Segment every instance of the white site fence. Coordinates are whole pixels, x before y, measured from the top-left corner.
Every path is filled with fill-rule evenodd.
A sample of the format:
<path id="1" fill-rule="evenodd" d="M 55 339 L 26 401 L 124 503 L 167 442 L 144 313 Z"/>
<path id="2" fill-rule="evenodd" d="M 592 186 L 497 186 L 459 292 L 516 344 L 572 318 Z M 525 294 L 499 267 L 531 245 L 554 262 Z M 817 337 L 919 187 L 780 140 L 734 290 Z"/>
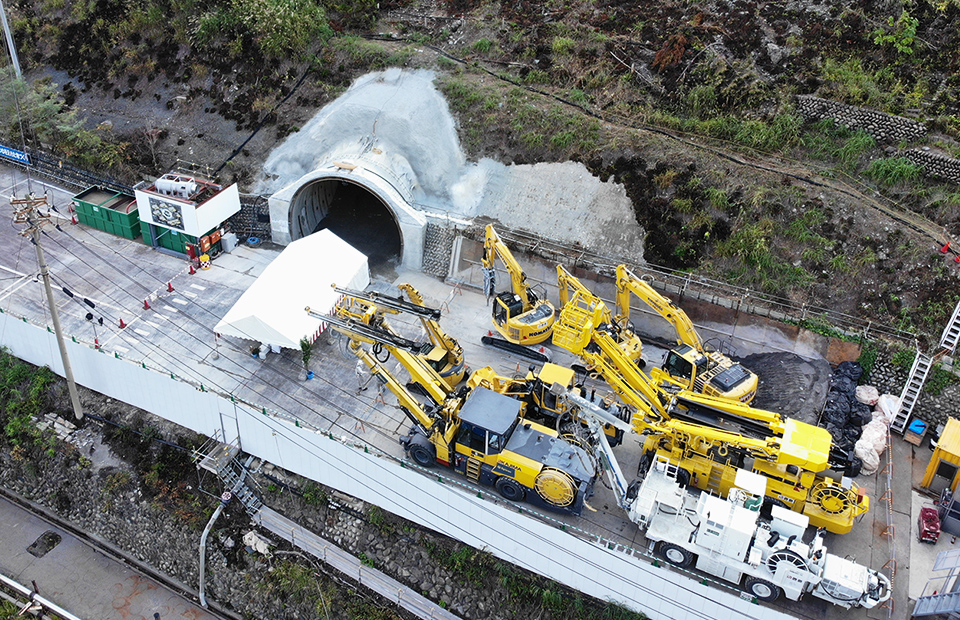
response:
<path id="1" fill-rule="evenodd" d="M 642 558 L 577 536 L 460 490 L 453 480 L 427 477 L 368 446 L 344 442 L 256 406 L 203 388 L 90 344 L 66 340 L 76 380 L 84 386 L 208 436 L 216 434 L 239 445 L 246 452 L 434 530 L 599 599 L 614 601 L 655 618 L 707 620 L 780 620 L 791 616 L 748 601 L 729 590 L 720 590 L 665 567 L 655 566 Z M 54 333 L 4 311 L 0 315 L 0 343 L 20 358 L 39 366 L 47 366 L 62 376 L 63 370 Z"/>

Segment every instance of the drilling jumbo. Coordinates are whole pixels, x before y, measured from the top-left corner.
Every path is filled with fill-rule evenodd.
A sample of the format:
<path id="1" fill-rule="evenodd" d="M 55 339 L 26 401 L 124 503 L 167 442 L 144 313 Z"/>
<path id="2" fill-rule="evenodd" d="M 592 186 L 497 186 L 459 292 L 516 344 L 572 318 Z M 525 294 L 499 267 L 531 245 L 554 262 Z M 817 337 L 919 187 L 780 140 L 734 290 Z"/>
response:
<path id="1" fill-rule="evenodd" d="M 608 313 L 599 297 L 578 291 L 562 309 L 554 328 L 553 343 L 579 356 L 599 374 L 633 412 L 631 423 L 634 431 L 644 436 L 640 470 L 645 471 L 656 456 L 662 456 L 678 467 L 682 483 L 725 496 L 734 488 L 737 469 L 744 468 L 766 477 L 766 510 L 776 505 L 806 514 L 812 524 L 838 534 L 849 533 L 857 516 L 869 510 L 869 498 L 841 472 L 849 462 L 847 456 L 836 451 L 826 430 L 727 398 L 709 396 L 681 389 L 669 391 L 650 378 L 623 354 L 615 335 L 616 325 L 604 321 Z"/>
<path id="2" fill-rule="evenodd" d="M 592 401 L 556 385 L 552 391 L 578 409 L 593 439 L 592 443 L 618 504 L 645 534 L 650 551 L 656 551 L 666 562 L 683 569 L 695 569 L 741 586 L 753 598 L 771 603 L 783 595 L 795 601 L 809 595 L 848 609 L 854 607 L 873 608 L 886 602 L 892 594 L 890 578 L 884 574 L 828 552 L 824 544 L 824 529 L 809 532 L 807 516 L 776 506 L 766 518 L 760 511 L 769 478 L 741 469 L 736 471 L 735 484 L 726 499 L 694 488 L 681 480 L 682 469 L 661 456 L 656 457 L 645 475 L 628 484 L 601 426 L 614 424 L 629 433 L 630 427 Z"/>
<path id="3" fill-rule="evenodd" d="M 453 469 L 478 484 L 494 486 L 501 496 L 510 501 L 525 502 L 559 513 L 579 515 L 587 499 L 591 496 L 598 471 L 596 462 L 584 447 L 568 442 L 555 430 L 523 418 L 525 402 L 481 386 L 472 387 L 468 385 L 452 390 L 421 356 L 408 352 L 420 350 L 422 345 L 391 333 L 336 314 L 324 315 L 314 313 L 307 307 L 308 313 L 325 321 L 348 338 L 350 351 L 368 367 L 371 373 L 395 395 L 401 409 L 412 422 L 410 432 L 399 440 L 411 459 L 418 465 L 428 468 L 439 466 Z M 413 383 L 425 388 L 431 402 L 422 403 L 361 345 L 365 342 L 382 347 L 391 353 L 410 374 Z"/>

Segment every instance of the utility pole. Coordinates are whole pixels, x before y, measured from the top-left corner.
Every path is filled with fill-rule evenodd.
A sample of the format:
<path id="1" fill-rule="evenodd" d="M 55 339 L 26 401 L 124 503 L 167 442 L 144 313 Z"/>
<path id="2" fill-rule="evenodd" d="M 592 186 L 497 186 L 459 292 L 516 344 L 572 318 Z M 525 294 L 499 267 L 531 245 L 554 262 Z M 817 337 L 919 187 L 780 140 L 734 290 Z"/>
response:
<path id="1" fill-rule="evenodd" d="M 43 280 L 54 329 L 60 352 L 66 380 L 75 416 L 78 421 L 84 418 L 62 331 L 50 281 L 49 272 L 41 245 L 41 231 L 43 226 L 51 221 L 49 213 L 41 213 L 39 207 L 48 205 L 46 195 L 37 199 L 33 194 L 29 194 L 24 199 L 11 198 L 10 202 L 14 209 L 14 223 L 27 223 L 28 227 L 19 232 L 23 236 L 31 236 L 36 249 L 40 273 Z"/>
<path id="2" fill-rule="evenodd" d="M 8 23 L 2 1 L 0 0 L 0 21 L 4 30 L 5 36 L 11 59 L 17 78 L 20 79 L 22 75 L 20 66 L 14 42 Z"/>

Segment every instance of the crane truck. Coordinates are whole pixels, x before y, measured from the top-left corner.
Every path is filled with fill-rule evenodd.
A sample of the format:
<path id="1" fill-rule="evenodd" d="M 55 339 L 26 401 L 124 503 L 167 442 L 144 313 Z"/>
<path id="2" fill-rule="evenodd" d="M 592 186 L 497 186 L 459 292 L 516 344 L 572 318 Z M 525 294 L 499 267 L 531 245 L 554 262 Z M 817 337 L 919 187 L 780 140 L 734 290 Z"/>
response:
<path id="1" fill-rule="evenodd" d="M 663 456 L 679 468 L 681 482 L 724 496 L 735 486 L 736 470 L 743 468 L 767 477 L 765 509 L 781 506 L 806 514 L 812 524 L 843 535 L 852 529 L 855 518 L 869 509 L 869 498 L 849 479 L 834 471 L 846 465 L 846 456 L 835 451 L 829 433 L 823 429 L 733 400 L 682 390 L 671 392 L 664 389 L 624 356 L 613 333 L 617 326 L 603 322 L 606 311 L 600 298 L 578 291 L 562 309 L 554 328 L 553 343 L 579 356 L 596 371 L 633 411 L 631 424 L 635 432 L 644 436 L 641 470 L 647 468 L 656 456 Z"/>
<path id="2" fill-rule="evenodd" d="M 367 366 L 371 373 L 396 396 L 400 408 L 412 423 L 410 430 L 400 441 L 409 457 L 418 465 L 428 468 L 439 466 L 451 468 L 478 484 L 494 486 L 500 495 L 510 501 L 525 502 L 559 513 L 580 515 L 585 501 L 593 494 L 593 485 L 598 473 L 596 462 L 584 447 L 568 442 L 554 430 L 523 418 L 525 402 L 480 386 L 451 389 L 422 357 L 409 352 L 420 349 L 419 344 L 396 335 L 337 315 L 317 315 L 309 307 L 305 310 L 312 316 L 321 318 L 348 338 L 350 351 Z M 363 347 L 364 342 L 385 348 L 409 373 L 414 383 L 427 389 L 430 403 L 421 402 L 383 366 L 382 362 Z"/>
<path id="3" fill-rule="evenodd" d="M 773 602 L 783 595 L 795 601 L 809 595 L 848 609 L 854 607 L 873 608 L 887 601 L 892 593 L 890 578 L 882 573 L 826 551 L 823 528 L 808 536 L 808 517 L 778 506 L 773 507 L 769 518 L 761 517 L 760 509 L 768 478 L 740 469 L 736 471 L 735 485 L 726 499 L 692 488 L 681 480 L 682 469 L 659 455 L 644 476 L 628 484 L 602 429 L 602 425 L 628 426 L 592 401 L 567 391 L 565 398 L 578 408 L 593 437 L 599 461 L 613 491 L 618 505 L 645 534 L 650 551 L 656 551 L 666 562 L 683 569 L 693 568 L 738 585 L 758 600 Z M 557 385 L 553 391 L 559 395 L 565 390 Z"/>
<path id="4" fill-rule="evenodd" d="M 495 328 L 508 343 L 515 345 L 528 345 L 539 344 L 550 338 L 552 326 L 555 319 L 555 308 L 546 298 L 545 293 L 538 294 L 526 283 L 526 275 L 507 246 L 502 242 L 492 225 L 486 225 L 482 265 L 484 277 L 484 292 L 488 300 L 492 297 L 492 319 Z M 497 292 L 495 261 L 498 256 L 511 277 L 512 289 L 508 291 Z M 498 343 L 484 339 L 485 343 L 500 347 Z"/>
<path id="5" fill-rule="evenodd" d="M 759 380 L 756 374 L 733 361 L 722 352 L 708 349 L 686 313 L 642 279 L 634 274 L 625 264 L 617 266 L 617 306 L 614 322 L 624 330 L 627 325 L 632 330 L 630 319 L 631 309 L 631 296 L 635 295 L 648 306 L 673 326 L 676 332 L 677 347 L 667 352 L 660 372 L 654 373 L 659 381 L 665 381 L 695 392 L 738 400 L 748 404 L 755 397 Z"/>
<path id="6" fill-rule="evenodd" d="M 367 324 L 391 329 L 382 316 L 384 312 L 395 314 L 403 313 L 412 314 L 419 319 L 430 342 L 422 347 L 420 354 L 439 374 L 450 388 L 458 386 L 468 372 L 465 364 L 463 350 L 459 343 L 442 329 L 439 323 L 441 313 L 440 309 L 425 306 L 421 295 L 417 289 L 408 283 L 401 283 L 396 286 L 409 297 L 409 302 L 400 295 L 395 297 L 374 291 L 360 291 L 333 286 L 334 290 L 345 296 L 337 306 L 337 313 L 342 317 L 349 317 Z"/>

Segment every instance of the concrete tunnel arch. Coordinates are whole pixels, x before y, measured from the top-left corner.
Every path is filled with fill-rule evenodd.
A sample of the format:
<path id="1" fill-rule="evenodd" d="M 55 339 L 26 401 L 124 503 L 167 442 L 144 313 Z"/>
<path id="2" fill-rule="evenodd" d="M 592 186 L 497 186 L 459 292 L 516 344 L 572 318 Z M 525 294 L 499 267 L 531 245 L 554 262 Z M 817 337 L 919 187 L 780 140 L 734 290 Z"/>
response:
<path id="1" fill-rule="evenodd" d="M 337 220 L 340 230 L 328 225 L 336 234 L 368 256 L 375 255 L 385 247 L 395 246 L 404 267 L 419 270 L 422 266 L 423 237 L 426 220 L 423 214 L 412 207 L 409 200 L 400 191 L 404 189 L 401 176 L 390 182 L 382 175 L 366 167 L 338 162 L 310 172 L 269 198 L 272 233 L 274 241 L 284 245 L 315 232 L 320 224 L 332 216 Z M 342 209 L 346 206 L 338 203 L 338 194 L 341 201 L 345 192 L 366 204 L 353 206 L 361 211 L 381 210 L 391 222 L 380 222 L 379 235 L 393 224 L 395 237 L 359 239 L 364 234 L 351 230 L 349 213 L 336 213 L 336 209 Z"/>

